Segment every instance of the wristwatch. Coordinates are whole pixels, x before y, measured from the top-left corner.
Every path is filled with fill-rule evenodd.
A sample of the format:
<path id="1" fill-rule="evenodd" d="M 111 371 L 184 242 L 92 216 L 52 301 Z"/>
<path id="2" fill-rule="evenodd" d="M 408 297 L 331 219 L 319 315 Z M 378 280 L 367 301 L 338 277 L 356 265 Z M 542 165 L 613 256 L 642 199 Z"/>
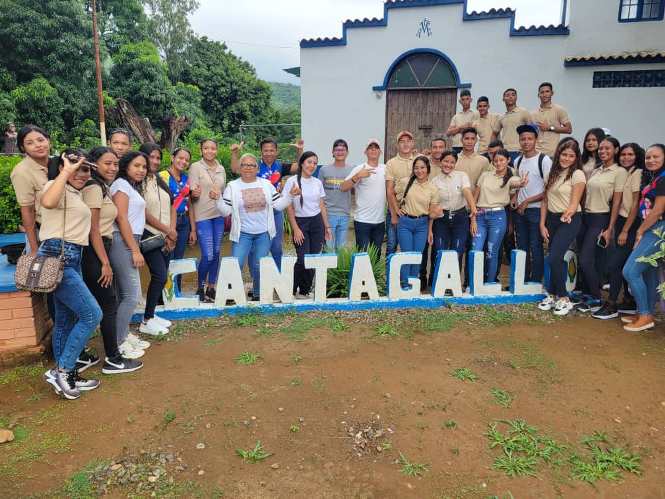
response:
<path id="1" fill-rule="evenodd" d="M 553 132 L 555 131 L 555 127 L 554 126 L 550 126 L 549 129 L 549 131 Z"/>

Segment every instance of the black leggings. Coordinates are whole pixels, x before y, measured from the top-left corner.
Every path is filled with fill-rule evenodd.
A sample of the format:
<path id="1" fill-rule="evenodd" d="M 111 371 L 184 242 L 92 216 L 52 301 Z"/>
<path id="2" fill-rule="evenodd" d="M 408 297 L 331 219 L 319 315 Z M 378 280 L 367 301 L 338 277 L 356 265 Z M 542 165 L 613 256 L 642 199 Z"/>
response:
<path id="1" fill-rule="evenodd" d="M 146 295 L 146 304 L 144 314 L 144 321 L 147 321 L 155 316 L 155 309 L 158 304 L 161 295 L 167 280 L 168 275 L 169 255 L 165 253 L 159 248 L 143 254 L 146 263 L 150 271 L 151 276 Z M 154 235 L 146 231 L 143 235 L 144 238 Z"/>
<path id="2" fill-rule="evenodd" d="M 294 268 L 294 282 L 293 291 L 295 295 L 298 291 L 302 294 L 310 293 L 315 271 L 312 269 L 305 269 L 304 262 L 304 258 L 306 254 L 319 254 L 322 250 L 325 238 L 325 230 L 321 214 L 320 213 L 312 217 L 296 217 L 297 223 L 304 236 L 303 244 L 298 245 L 294 242 L 297 254 L 297 261 Z"/>
<path id="3" fill-rule="evenodd" d="M 547 260 L 550 266 L 550 277 L 547 289 L 549 293 L 558 297 L 564 297 L 568 295 L 566 288 L 566 283 L 567 265 L 564 259 L 566 253 L 577 236 L 581 226 L 581 213 L 576 213 L 572 218 L 570 223 L 565 223 L 560 220 L 562 213 L 547 212 L 546 227 L 549 233 L 549 246 Z"/>
<path id="4" fill-rule="evenodd" d="M 601 295 L 601 276 L 604 269 L 597 269 L 597 255 L 599 255 L 597 243 L 599 234 L 609 226 L 610 213 L 588 213 L 584 215 L 585 225 L 585 231 L 579 255 L 579 263 L 583 271 L 586 284 L 588 288 L 588 292 L 593 298 L 600 299 Z"/>
<path id="5" fill-rule="evenodd" d="M 103 314 L 100 326 L 106 357 L 112 360 L 120 357 L 120 353 L 118 349 L 116 333 L 116 316 L 118 304 L 116 295 L 115 282 L 108 287 L 102 287 L 98 281 L 101 275 L 102 265 L 92 245 L 84 247 L 82 257 L 81 268 L 84 281 L 100 307 Z M 103 238 L 104 246 L 108 256 L 112 243 L 111 239 L 107 238 Z"/>
<path id="6" fill-rule="evenodd" d="M 609 295 L 609 302 L 616 303 L 622 288 L 624 289 L 624 299 L 633 299 L 628 289 L 628 285 L 623 277 L 622 270 L 633 248 L 637 230 L 640 224 L 636 218 L 629 230 L 626 243 L 622 246 L 618 246 L 618 238 L 626 222 L 626 218 L 619 216 L 614 229 L 614 236 L 612 244 L 608 251 L 608 270 L 610 286 Z"/>

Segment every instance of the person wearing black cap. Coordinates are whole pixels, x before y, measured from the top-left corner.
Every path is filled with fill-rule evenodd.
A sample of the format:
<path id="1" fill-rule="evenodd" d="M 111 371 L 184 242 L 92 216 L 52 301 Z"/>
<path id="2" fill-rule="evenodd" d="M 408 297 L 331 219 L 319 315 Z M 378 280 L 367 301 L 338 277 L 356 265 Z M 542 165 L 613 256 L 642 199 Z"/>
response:
<path id="1" fill-rule="evenodd" d="M 541 282 L 544 271 L 544 260 L 543 239 L 540 229 L 540 213 L 541 201 L 544 195 L 545 186 L 552 164 L 551 158 L 535 149 L 539 133 L 538 127 L 532 124 L 525 124 L 517 127 L 521 151 L 521 155 L 516 158 L 515 163 L 516 174 L 522 177 L 527 174 L 530 180 L 528 184 L 520 189 L 514 198 L 512 205 L 515 211 L 513 219 L 517 248 L 527 252 L 527 269 L 525 279 L 529 282 Z"/>

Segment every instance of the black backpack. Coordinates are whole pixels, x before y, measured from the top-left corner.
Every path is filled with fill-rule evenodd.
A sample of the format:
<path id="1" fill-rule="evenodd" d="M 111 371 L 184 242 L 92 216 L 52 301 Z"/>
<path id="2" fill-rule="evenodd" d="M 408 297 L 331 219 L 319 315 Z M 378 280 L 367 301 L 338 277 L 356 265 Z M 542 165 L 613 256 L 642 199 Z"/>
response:
<path id="1" fill-rule="evenodd" d="M 538 159 L 538 167 L 540 176 L 543 181 L 544 181 L 543 163 L 545 156 L 544 154 L 540 153 L 539 152 Z M 524 157 L 525 156 L 521 155 L 517 157 L 515 165 L 518 176 L 519 174 L 519 168 Z"/>

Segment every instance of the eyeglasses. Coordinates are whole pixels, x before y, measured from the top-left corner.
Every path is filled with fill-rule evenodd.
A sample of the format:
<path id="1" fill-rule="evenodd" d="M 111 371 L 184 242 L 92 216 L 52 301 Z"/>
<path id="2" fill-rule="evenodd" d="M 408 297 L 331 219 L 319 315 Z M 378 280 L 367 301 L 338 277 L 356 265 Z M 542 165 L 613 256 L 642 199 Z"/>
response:
<path id="1" fill-rule="evenodd" d="M 254 163 L 241 163 L 240 166 L 242 168 L 255 168 L 258 166 Z"/>

